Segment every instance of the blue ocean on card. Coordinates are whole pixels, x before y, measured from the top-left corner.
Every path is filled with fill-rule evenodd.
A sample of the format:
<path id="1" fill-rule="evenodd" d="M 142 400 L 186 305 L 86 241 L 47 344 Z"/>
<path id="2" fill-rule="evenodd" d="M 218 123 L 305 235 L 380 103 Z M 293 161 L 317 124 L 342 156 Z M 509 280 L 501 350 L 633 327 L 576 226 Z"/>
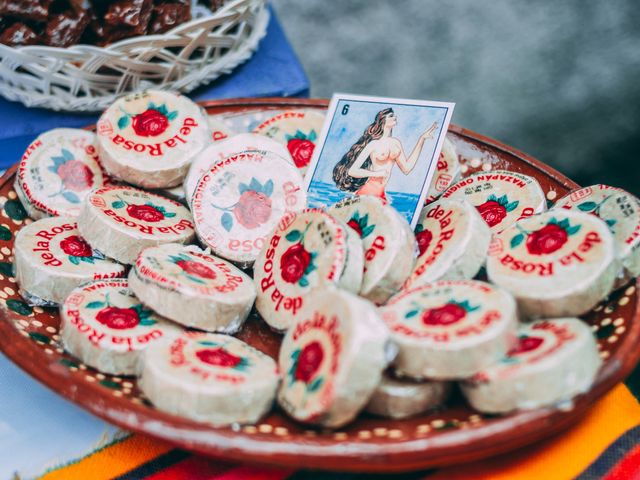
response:
<path id="1" fill-rule="evenodd" d="M 308 191 L 308 201 L 310 208 L 330 206 L 351 195 L 338 189 L 335 185 L 323 182 L 315 181 Z M 386 192 L 387 197 L 390 201 L 392 206 L 407 219 L 410 224 L 415 207 L 419 199 L 419 195 L 400 192 Z"/>

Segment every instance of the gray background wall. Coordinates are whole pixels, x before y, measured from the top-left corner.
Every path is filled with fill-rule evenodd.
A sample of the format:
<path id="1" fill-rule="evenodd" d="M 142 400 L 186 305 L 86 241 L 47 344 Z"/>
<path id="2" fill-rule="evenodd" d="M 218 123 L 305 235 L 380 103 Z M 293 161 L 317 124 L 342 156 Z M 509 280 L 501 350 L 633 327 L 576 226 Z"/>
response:
<path id="1" fill-rule="evenodd" d="M 540 0 L 533 2 L 518 0 L 379 0 L 273 0 L 279 16 L 311 80 L 312 96 L 329 97 L 334 91 L 388 96 L 455 101 L 454 122 L 512 145 L 554 166 L 582 184 L 599 182 L 622 186 L 640 195 L 640 3 L 636 0 Z"/>

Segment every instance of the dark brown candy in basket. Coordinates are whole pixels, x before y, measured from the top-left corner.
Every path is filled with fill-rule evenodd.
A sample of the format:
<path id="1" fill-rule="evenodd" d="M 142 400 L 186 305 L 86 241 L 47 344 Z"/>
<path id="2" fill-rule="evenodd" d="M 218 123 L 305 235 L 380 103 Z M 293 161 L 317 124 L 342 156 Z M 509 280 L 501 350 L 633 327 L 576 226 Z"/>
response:
<path id="1" fill-rule="evenodd" d="M 34 45 L 40 43 L 40 37 L 35 31 L 25 24 L 20 22 L 15 22 L 0 34 L 0 43 L 3 44 L 13 46 L 19 46 Z"/>
<path id="2" fill-rule="evenodd" d="M 188 2 L 178 2 L 174 3 L 164 3 L 156 5 L 153 8 L 152 17 L 149 30 L 149 33 L 155 34 L 163 33 L 182 23 L 189 21 L 191 18 L 191 10 Z"/>
<path id="3" fill-rule="evenodd" d="M 78 42 L 89 23 L 89 14 L 85 11 L 74 12 L 70 10 L 66 12 L 54 15 L 48 21 L 45 31 L 45 43 L 50 46 L 59 47 L 67 47 L 76 44 Z"/>
<path id="4" fill-rule="evenodd" d="M 0 15 L 13 17 L 25 20 L 29 20 L 39 22 L 45 22 L 48 18 L 51 0 L 0 0 Z"/>
<path id="5" fill-rule="evenodd" d="M 152 6 L 152 0 L 120 0 L 110 5 L 104 17 L 105 24 L 110 26 L 129 29 L 137 34 L 144 34 L 150 19 Z"/>

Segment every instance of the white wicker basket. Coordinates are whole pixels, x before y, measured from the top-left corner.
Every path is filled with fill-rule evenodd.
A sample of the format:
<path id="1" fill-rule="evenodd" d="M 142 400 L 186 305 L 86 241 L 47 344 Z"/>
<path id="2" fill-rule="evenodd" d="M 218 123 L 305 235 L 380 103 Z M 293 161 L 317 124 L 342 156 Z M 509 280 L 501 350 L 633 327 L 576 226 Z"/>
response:
<path id="1" fill-rule="evenodd" d="M 269 16 L 264 0 L 230 0 L 220 9 L 209 15 L 183 24 L 161 35 L 147 35 L 122 40 L 102 48 L 89 45 L 76 45 L 65 49 L 43 46 L 12 47 L 0 44 L 0 94 L 8 99 L 20 101 L 26 105 L 73 111 L 101 111 L 123 94 L 148 88 L 158 88 L 186 92 L 229 71 L 249 58 L 266 32 Z"/>

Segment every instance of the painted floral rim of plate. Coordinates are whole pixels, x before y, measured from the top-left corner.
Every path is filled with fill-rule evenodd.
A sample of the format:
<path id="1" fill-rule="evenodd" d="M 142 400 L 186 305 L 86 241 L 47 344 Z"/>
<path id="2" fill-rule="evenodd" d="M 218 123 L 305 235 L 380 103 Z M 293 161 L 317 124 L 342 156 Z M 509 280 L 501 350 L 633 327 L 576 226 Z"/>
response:
<path id="1" fill-rule="evenodd" d="M 276 408 L 257 425 L 216 428 L 163 413 L 153 408 L 140 394 L 134 378 L 101 374 L 64 352 L 60 343 L 57 310 L 29 306 L 20 297 L 12 270 L 12 247 L 17 229 L 30 222 L 12 187 L 15 171 L 13 166 L 0 182 L 0 349 L 15 363 L 48 387 L 96 415 L 123 428 L 169 441 L 180 447 L 214 457 L 273 465 L 347 471 L 402 471 L 446 465 L 488 457 L 524 446 L 561 431 L 579 419 L 591 405 L 631 372 L 640 357 L 640 305 L 635 281 L 620 288 L 584 318 L 593 328 L 604 363 L 592 390 L 561 406 L 521 412 L 499 417 L 479 414 L 466 405 L 458 393 L 447 408 L 405 420 L 389 420 L 361 414 L 355 422 L 335 432 L 307 428 L 288 419 Z M 450 127 L 464 176 L 477 172 L 505 169 L 535 176 L 540 182 L 550 203 L 578 185 L 556 171 L 527 155 L 493 140 L 456 126 Z M 263 111 L 290 108 L 325 109 L 327 100 L 279 99 L 239 99 L 202 103 L 210 114 L 245 112 L 249 115 L 264 115 Z M 252 316 L 238 337 L 275 357 L 282 337 L 270 331 L 260 319 Z"/>

